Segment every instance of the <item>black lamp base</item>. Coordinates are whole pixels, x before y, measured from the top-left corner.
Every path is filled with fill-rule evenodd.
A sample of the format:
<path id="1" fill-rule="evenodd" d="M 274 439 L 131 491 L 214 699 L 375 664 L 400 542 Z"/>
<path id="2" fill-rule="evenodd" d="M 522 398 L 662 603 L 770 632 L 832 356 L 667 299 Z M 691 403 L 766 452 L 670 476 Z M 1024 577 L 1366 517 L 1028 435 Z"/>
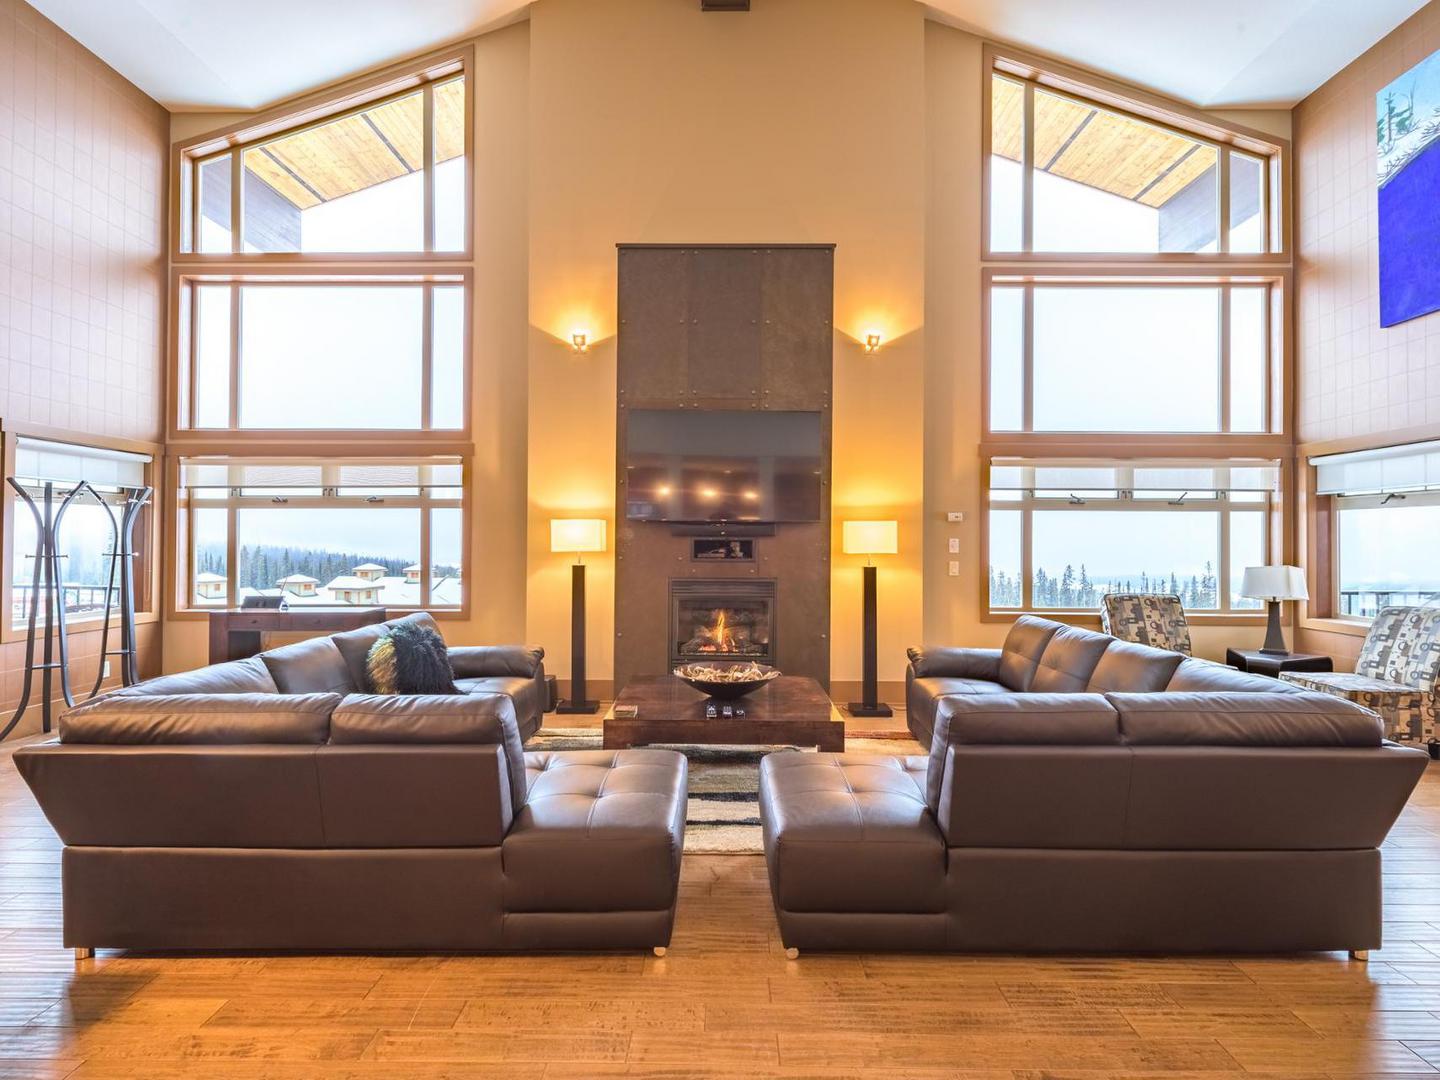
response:
<path id="1" fill-rule="evenodd" d="M 1279 601 L 1271 600 L 1268 604 L 1267 633 L 1260 652 L 1270 655 L 1289 655 L 1289 650 L 1285 641 L 1281 620 L 1280 605 Z"/>
<path id="2" fill-rule="evenodd" d="M 599 702 L 594 700 L 584 701 L 561 700 L 557 705 L 555 712 L 559 714 L 578 715 L 586 715 L 595 714 L 599 709 Z"/>
<path id="3" fill-rule="evenodd" d="M 889 705 L 882 703 L 871 705 L 863 703 L 849 703 L 846 707 L 851 716 L 862 718 L 881 718 L 893 716 L 893 710 Z"/>

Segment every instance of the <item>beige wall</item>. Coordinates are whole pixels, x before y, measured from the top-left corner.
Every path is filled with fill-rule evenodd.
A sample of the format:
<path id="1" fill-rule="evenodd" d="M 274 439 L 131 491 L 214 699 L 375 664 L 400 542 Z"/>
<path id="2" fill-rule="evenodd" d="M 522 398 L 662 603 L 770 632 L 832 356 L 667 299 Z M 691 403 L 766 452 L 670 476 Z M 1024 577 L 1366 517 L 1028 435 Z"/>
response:
<path id="1" fill-rule="evenodd" d="M 925 191 L 924 11 L 910 0 L 766 0 L 745 16 L 702 14 L 698 5 L 661 0 L 541 0 L 531 14 L 529 637 L 545 643 L 556 672 L 569 670 L 569 558 L 548 551 L 548 519 L 553 516 L 604 516 L 614 526 L 616 242 L 835 242 L 834 517 L 894 517 L 900 521 L 901 553 L 881 562 L 881 680 L 902 679 L 905 647 L 921 637 Z M 835 528 L 831 667 L 837 683 L 859 680 L 859 558 L 841 555 Z M 589 559 L 590 676 L 607 681 L 613 658 L 613 541 L 610 554 Z M 586 327 L 597 345 L 579 357 L 566 344 L 572 327 Z M 879 355 L 867 358 L 856 341 L 873 326 L 887 339 Z"/>
<path id="2" fill-rule="evenodd" d="M 169 118 L 163 109 L 21 0 L 0 0 L 0 429 L 77 441 L 116 440 L 149 444 L 158 441 L 163 362 L 163 222 Z M 0 726 L 7 722 L 20 697 L 25 648 L 7 629 L 0 650 Z M 99 663 L 99 634 L 79 622 L 70 635 L 72 682 L 87 695 Z M 136 635 L 142 674 L 154 674 L 160 666 L 160 623 L 142 619 Z M 34 704 L 15 731 L 22 736 L 39 730 L 39 704 Z M 17 513 L 9 496 L 2 500 L 8 514 Z M 40 699 L 38 675 L 31 702 Z"/>
<path id="3" fill-rule="evenodd" d="M 1297 304 L 1297 401 L 1299 437 L 1306 453 L 1325 448 L 1360 448 L 1440 437 L 1440 312 L 1387 328 L 1379 326 L 1375 105 L 1376 93 L 1440 47 L 1440 0 L 1434 0 L 1308 97 L 1294 110 L 1299 285 Z M 1338 670 L 1352 669 L 1365 627 L 1315 619 L 1299 636 L 1300 648 L 1334 655 Z"/>
<path id="4" fill-rule="evenodd" d="M 570 557 L 549 552 L 550 517 L 603 516 L 610 526 L 610 552 L 589 558 L 589 674 L 604 694 L 612 671 L 615 519 L 615 243 L 807 242 L 836 243 L 834 517 L 894 517 L 901 522 L 901 554 L 880 559 L 880 676 L 893 700 L 903 679 L 904 647 L 926 641 L 993 645 L 1004 638 L 1006 624 L 980 622 L 980 180 L 981 40 L 931 21 L 914 0 L 766 0 L 746 16 L 709 15 L 676 0 L 538 0 L 528 22 L 477 38 L 477 230 L 473 618 L 445 629 L 454 641 L 532 640 L 546 645 L 550 670 L 569 675 Z M 859 678 L 859 559 L 841 554 L 837 526 L 833 546 L 832 671 L 839 697 Z M 185 622 L 167 636 L 167 667 L 180 668 L 204 661 L 203 623 Z M 1258 644 L 1259 628 L 1200 629 L 1198 651 L 1217 657 L 1227 644 Z M 1229 118 L 1281 136 L 1290 133 L 1288 111 L 1231 113 Z M 175 139 L 233 122 L 234 116 L 174 116 Z M 857 341 L 871 327 L 887 339 L 878 356 L 866 356 Z M 587 331 L 592 348 L 577 356 L 568 344 L 572 329 Z M 966 513 L 963 525 L 946 523 L 950 509 Z"/>
<path id="5" fill-rule="evenodd" d="M 1379 326 L 1375 111 L 1375 93 L 1440 47 L 1440 2 L 1432 2 L 1307 98 L 1294 110 L 1300 269 L 1297 316 L 1299 429 L 1301 442 L 1349 441 L 1377 445 L 1440 434 L 1440 314 L 1433 314 L 1389 328 Z"/>

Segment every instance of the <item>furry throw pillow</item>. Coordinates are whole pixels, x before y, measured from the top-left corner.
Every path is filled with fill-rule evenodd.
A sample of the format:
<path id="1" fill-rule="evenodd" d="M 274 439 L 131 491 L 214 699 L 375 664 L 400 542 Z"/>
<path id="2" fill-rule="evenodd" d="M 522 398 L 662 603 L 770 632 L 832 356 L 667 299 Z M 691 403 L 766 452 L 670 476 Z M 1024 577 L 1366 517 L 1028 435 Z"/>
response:
<path id="1" fill-rule="evenodd" d="M 373 692 L 380 694 L 459 694 L 443 638 L 433 628 L 404 623 L 395 625 L 372 646 L 367 656 L 367 673 Z"/>

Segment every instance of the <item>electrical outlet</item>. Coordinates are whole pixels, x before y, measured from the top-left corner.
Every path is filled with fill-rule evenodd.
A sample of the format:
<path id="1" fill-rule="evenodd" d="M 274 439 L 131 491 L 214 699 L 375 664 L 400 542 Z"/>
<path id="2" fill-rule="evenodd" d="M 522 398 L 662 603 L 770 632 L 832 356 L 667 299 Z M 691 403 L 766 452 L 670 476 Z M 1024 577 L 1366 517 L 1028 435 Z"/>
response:
<path id="1" fill-rule="evenodd" d="M 951 536 L 948 541 L 948 552 L 951 554 L 958 554 L 960 551 L 960 539 Z"/>
<path id="2" fill-rule="evenodd" d="M 960 564 L 958 560 L 950 560 L 948 564 L 948 573 L 951 577 L 959 576 L 960 570 Z"/>
<path id="3" fill-rule="evenodd" d="M 111 674 L 111 662 L 107 660 L 102 663 L 102 678 L 108 678 Z"/>

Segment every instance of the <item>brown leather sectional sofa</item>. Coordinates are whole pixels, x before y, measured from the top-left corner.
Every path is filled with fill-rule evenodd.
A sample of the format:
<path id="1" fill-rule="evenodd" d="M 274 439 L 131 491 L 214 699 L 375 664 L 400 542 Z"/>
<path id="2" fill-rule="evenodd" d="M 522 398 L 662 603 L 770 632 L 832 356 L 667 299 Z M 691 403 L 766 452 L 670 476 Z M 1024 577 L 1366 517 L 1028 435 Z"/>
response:
<path id="1" fill-rule="evenodd" d="M 683 755 L 662 750 L 525 753 L 518 707 L 524 702 L 531 730 L 540 720 L 531 688 L 539 671 L 539 650 L 451 650 L 471 692 L 461 696 L 379 696 L 351 693 L 348 643 L 319 639 L 242 661 L 157 680 L 80 705 L 60 718 L 58 740 L 19 748 L 14 762 L 63 842 L 64 942 L 82 951 L 104 946 L 156 950 L 463 950 L 665 948 L 673 925 L 685 820 L 687 769 Z"/>
<path id="2" fill-rule="evenodd" d="M 370 690 L 365 664 L 370 648 L 393 624 L 416 623 L 440 631 L 431 614 L 420 612 L 389 621 L 331 635 L 312 638 L 260 653 L 256 656 L 160 677 L 114 692 L 110 696 L 148 696 L 190 694 L 257 694 L 364 693 Z M 503 693 L 513 700 L 522 742 L 540 729 L 548 698 L 543 660 L 545 651 L 537 646 L 506 645 L 450 647 L 448 653 L 458 688 L 467 693 Z"/>
<path id="3" fill-rule="evenodd" d="M 1001 650 L 935 649 L 912 653 L 909 720 L 929 757 L 889 758 L 775 753 L 761 763 L 761 813 L 772 894 L 786 948 L 1121 952 L 1278 952 L 1343 949 L 1362 954 L 1381 942 L 1381 843 L 1426 767 L 1427 754 L 1383 741 L 1379 717 L 1347 702 L 1048 621 L 1023 616 Z"/>

